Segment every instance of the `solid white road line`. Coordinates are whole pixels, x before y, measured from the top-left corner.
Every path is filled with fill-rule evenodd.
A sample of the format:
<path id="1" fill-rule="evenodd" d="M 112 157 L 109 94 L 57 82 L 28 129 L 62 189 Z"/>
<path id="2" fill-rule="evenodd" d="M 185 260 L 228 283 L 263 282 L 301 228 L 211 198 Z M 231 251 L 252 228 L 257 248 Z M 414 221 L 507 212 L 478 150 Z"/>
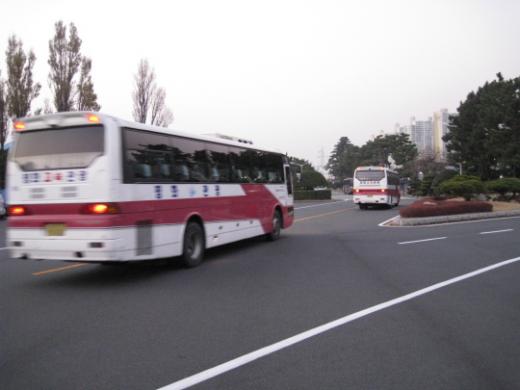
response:
<path id="1" fill-rule="evenodd" d="M 0 247 L 0 250 L 7 250 L 10 248 L 8 247 Z"/>
<path id="2" fill-rule="evenodd" d="M 383 227 L 389 222 L 399 217 L 399 215 L 398 215 L 396 216 L 395 216 L 384 221 L 378 224 L 378 226 Z"/>
<path id="3" fill-rule="evenodd" d="M 491 231 L 481 232 L 478 234 L 482 235 L 491 234 L 507 232 L 514 231 L 514 229 L 504 229 L 502 230 Z"/>
<path id="4" fill-rule="evenodd" d="M 506 260 L 459 276 L 410 293 L 402 296 L 370 307 L 298 334 L 270 345 L 238 357 L 234 359 L 201 372 L 185 378 L 163 387 L 158 390 L 169 390 L 184 389 L 192 386 L 212 378 L 249 363 L 263 357 L 330 330 L 371 314 L 418 297 L 450 285 L 476 276 L 489 271 L 520 261 L 520 256 L 512 259 Z"/>
<path id="5" fill-rule="evenodd" d="M 400 242 L 397 243 L 400 245 L 414 244 L 417 243 L 426 242 L 438 240 L 442 240 L 448 238 L 446 237 L 435 237 L 437 238 L 432 238 L 419 240 Z"/>
<path id="6" fill-rule="evenodd" d="M 335 200 L 330 202 L 324 203 L 316 204 L 304 206 L 298 207 L 293 208 L 296 210 L 298 210 L 308 208 L 316 207 L 320 206 L 333 204 L 341 202 L 344 202 L 341 200 Z"/>

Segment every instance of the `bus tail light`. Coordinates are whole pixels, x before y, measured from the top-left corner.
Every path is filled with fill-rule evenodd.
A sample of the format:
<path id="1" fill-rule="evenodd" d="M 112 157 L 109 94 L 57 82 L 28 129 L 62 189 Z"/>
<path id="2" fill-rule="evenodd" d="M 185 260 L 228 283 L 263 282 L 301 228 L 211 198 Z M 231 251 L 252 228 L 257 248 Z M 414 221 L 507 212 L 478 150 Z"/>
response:
<path id="1" fill-rule="evenodd" d="M 91 204 L 87 205 L 85 210 L 87 214 L 103 215 L 110 214 L 117 214 L 119 213 L 119 209 L 117 205 L 112 203 L 93 203 L 95 204 Z"/>
<path id="2" fill-rule="evenodd" d="M 87 120 L 91 123 L 100 123 L 100 119 L 98 115 L 92 114 L 88 114 L 87 116 Z"/>
<path id="3" fill-rule="evenodd" d="M 26 127 L 24 122 L 20 121 L 16 121 L 15 123 L 14 121 L 14 129 L 17 131 L 21 131 L 25 129 Z"/>
<path id="4" fill-rule="evenodd" d="M 381 193 L 386 193 L 387 191 L 387 189 L 381 189 L 381 191 L 380 189 Z"/>
<path id="5" fill-rule="evenodd" d="M 11 216 L 23 216 L 28 214 L 27 209 L 25 206 L 9 206 L 8 211 L 8 215 Z"/>

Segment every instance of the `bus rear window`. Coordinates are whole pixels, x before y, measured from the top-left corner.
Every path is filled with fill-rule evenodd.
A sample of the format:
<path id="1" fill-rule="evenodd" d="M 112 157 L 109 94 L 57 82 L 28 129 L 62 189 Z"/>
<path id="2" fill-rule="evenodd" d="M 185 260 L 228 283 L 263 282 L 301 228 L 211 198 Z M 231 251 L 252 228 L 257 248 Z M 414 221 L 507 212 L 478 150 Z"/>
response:
<path id="1" fill-rule="evenodd" d="M 83 168 L 87 167 L 98 157 L 103 154 L 104 148 L 104 130 L 102 126 L 84 126 L 79 127 L 29 131 L 20 133 L 16 144 L 13 160 L 25 171 L 60 169 Z"/>
<path id="2" fill-rule="evenodd" d="M 382 170 L 357 170 L 355 174 L 356 179 L 360 181 L 378 181 L 382 180 L 385 176 L 385 172 Z"/>

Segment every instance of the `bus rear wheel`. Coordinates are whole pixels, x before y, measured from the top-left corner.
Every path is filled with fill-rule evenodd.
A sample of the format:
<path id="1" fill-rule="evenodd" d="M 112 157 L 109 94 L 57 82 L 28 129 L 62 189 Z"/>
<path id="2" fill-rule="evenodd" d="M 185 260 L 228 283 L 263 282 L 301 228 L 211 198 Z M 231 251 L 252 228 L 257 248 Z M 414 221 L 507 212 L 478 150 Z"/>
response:
<path id="1" fill-rule="evenodd" d="M 205 249 L 205 245 L 204 232 L 200 224 L 196 222 L 189 222 L 186 228 L 184 236 L 183 245 L 183 250 L 182 259 L 183 265 L 189 268 L 195 267 L 199 265 L 202 261 L 204 254 Z"/>
<path id="2" fill-rule="evenodd" d="M 272 231 L 266 235 L 269 241 L 275 241 L 280 238 L 282 225 L 282 218 L 281 214 L 279 210 L 276 210 L 274 213 L 272 223 Z"/>

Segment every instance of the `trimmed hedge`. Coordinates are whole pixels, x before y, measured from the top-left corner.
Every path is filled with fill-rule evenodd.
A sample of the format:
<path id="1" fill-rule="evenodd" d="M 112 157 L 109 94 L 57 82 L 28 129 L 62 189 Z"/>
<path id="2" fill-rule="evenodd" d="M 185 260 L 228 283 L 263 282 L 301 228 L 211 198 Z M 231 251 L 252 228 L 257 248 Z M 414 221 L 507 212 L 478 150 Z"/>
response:
<path id="1" fill-rule="evenodd" d="M 297 200 L 330 200 L 331 198 L 331 190 L 295 190 L 294 193 L 294 199 Z"/>
<path id="2" fill-rule="evenodd" d="M 407 218 L 425 217 L 472 213 L 483 212 L 489 212 L 493 210 L 493 207 L 491 203 L 480 201 L 438 201 L 431 199 L 424 199 L 417 201 L 407 207 L 400 210 L 400 217 Z"/>
<path id="3" fill-rule="evenodd" d="M 455 176 L 452 178 L 443 182 L 439 186 L 439 190 L 440 194 L 443 194 L 458 197 L 463 197 L 467 202 L 476 195 L 485 192 L 484 185 L 478 177 L 461 175 L 463 176 Z"/>
<path id="4" fill-rule="evenodd" d="M 496 180 L 485 183 L 488 191 L 498 193 L 505 198 L 508 193 L 512 194 L 511 198 L 515 198 L 518 193 L 520 193 L 520 179 L 516 178 L 504 178 Z"/>

